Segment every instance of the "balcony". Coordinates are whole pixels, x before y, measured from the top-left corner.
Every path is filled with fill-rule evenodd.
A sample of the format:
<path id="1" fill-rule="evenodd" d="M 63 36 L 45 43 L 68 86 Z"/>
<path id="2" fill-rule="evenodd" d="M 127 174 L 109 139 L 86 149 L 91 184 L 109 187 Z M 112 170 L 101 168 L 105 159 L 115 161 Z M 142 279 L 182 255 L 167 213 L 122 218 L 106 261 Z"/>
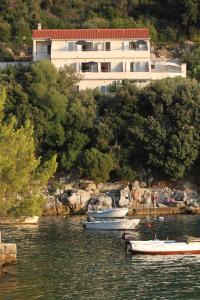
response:
<path id="1" fill-rule="evenodd" d="M 136 72 L 129 72 L 131 71 L 125 72 L 92 72 L 94 73 L 89 72 L 85 72 L 83 75 L 83 80 L 125 80 L 123 79 L 132 80 L 142 80 L 146 81 L 153 80 L 158 80 L 170 77 L 172 78 L 177 76 L 186 77 L 186 71 L 183 65 L 181 72 L 166 72 L 160 71 L 162 72 L 156 71 L 150 71 L 140 72 L 142 71 Z"/>

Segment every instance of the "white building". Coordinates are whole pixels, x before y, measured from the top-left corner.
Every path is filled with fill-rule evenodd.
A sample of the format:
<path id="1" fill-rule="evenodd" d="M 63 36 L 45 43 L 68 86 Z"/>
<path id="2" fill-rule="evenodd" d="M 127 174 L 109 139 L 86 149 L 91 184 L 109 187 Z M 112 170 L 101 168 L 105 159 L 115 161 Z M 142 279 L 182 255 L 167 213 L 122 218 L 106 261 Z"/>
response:
<path id="1" fill-rule="evenodd" d="M 41 25 L 39 25 L 37 30 L 33 30 L 33 60 L 38 61 L 44 59 L 48 59 L 58 68 L 68 65 L 72 67 L 77 72 L 83 75 L 79 85 L 80 89 L 99 87 L 102 92 L 105 92 L 110 84 L 115 83 L 119 84 L 123 79 L 132 80 L 141 83 L 147 83 L 151 80 L 180 76 L 186 78 L 186 65 L 177 63 L 172 61 L 164 61 L 151 59 L 149 29 L 101 29 L 45 30 L 41 29 Z"/>

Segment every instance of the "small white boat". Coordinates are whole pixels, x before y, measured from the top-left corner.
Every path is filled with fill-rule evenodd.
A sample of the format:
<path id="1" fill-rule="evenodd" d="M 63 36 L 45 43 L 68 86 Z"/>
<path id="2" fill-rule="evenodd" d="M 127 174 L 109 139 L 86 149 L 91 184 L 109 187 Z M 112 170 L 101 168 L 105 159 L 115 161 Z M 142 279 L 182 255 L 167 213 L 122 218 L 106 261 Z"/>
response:
<path id="1" fill-rule="evenodd" d="M 179 255 L 188 254 L 200 254 L 200 238 L 197 238 L 189 237 L 179 240 L 157 240 L 141 241 L 131 240 L 129 235 L 129 237 L 125 237 L 126 243 L 126 250 L 135 254 L 157 255 L 166 255 L 181 254 Z"/>
<path id="2" fill-rule="evenodd" d="M 88 213 L 89 216 L 97 219 L 100 218 L 123 218 L 127 214 L 129 209 L 127 208 L 106 208 L 108 209 L 96 210 L 89 210 Z"/>
<path id="3" fill-rule="evenodd" d="M 140 219 L 116 219 L 118 220 L 113 220 L 89 221 L 85 222 L 83 226 L 84 226 L 85 229 L 104 230 L 132 230 L 136 228 L 140 221 Z"/>

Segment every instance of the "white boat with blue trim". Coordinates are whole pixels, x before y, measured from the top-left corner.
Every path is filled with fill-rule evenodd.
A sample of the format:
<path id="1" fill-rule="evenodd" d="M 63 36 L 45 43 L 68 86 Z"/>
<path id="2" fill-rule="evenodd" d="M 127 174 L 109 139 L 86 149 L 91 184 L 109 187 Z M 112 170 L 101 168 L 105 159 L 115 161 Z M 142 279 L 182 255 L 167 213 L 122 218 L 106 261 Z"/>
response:
<path id="1" fill-rule="evenodd" d="M 127 214 L 129 209 L 124 207 L 125 208 L 107 208 L 99 210 L 88 210 L 88 214 L 89 216 L 97 219 L 102 218 L 124 218 L 126 214 Z"/>

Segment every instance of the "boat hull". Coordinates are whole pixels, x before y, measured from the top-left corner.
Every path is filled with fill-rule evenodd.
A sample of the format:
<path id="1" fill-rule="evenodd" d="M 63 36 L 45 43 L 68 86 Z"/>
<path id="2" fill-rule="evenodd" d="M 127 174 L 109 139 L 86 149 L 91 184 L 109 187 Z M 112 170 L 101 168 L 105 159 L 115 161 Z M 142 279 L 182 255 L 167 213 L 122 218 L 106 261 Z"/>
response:
<path id="1" fill-rule="evenodd" d="M 96 211 L 88 211 L 88 214 L 89 216 L 97 219 L 102 218 L 121 218 L 125 217 L 125 216 L 128 212 L 128 208 L 113 208 L 111 209 L 107 209 Z"/>
<path id="2" fill-rule="evenodd" d="M 84 223 L 84 227 L 85 229 L 96 230 L 132 230 L 136 228 L 140 221 L 140 219 L 134 219 L 130 220 L 120 220 L 104 221 L 86 222 Z"/>
<path id="3" fill-rule="evenodd" d="M 185 242 L 167 241 L 160 241 L 154 240 L 156 241 L 131 241 L 127 242 L 127 249 L 134 254 L 153 255 L 175 255 L 180 254 L 178 255 L 193 254 L 200 254 L 200 242 L 193 242 L 189 243 Z"/>
<path id="4" fill-rule="evenodd" d="M 164 251 L 160 252 L 146 252 L 134 251 L 133 249 L 132 253 L 135 254 L 150 255 L 187 255 L 185 254 L 189 255 L 200 254 L 200 250 L 196 250 L 186 251 L 182 252 L 184 251 L 170 251 L 162 252 Z"/>

